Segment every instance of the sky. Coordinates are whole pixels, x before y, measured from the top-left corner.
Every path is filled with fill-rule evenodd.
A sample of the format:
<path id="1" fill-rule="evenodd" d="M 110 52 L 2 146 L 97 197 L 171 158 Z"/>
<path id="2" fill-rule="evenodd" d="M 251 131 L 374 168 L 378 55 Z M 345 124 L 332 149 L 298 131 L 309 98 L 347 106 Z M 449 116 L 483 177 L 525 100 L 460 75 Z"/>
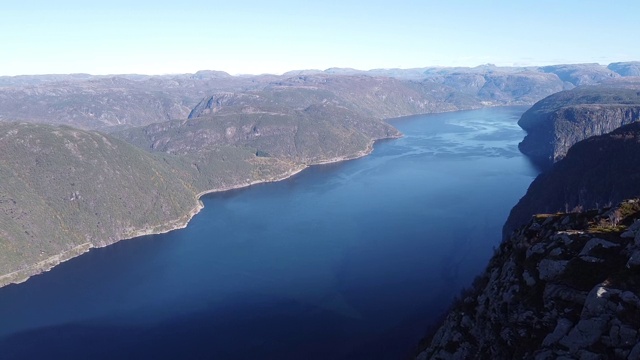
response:
<path id="1" fill-rule="evenodd" d="M 539 0 L 490 1 L 486 0 L 393 1 L 371 0 L 363 1 L 209 0 L 127 0 L 94 1 L 62 0 L 0 0 L 0 75 L 81 73 L 100 74 L 163 74 L 192 73 L 199 70 L 220 70 L 235 74 L 283 73 L 290 70 L 346 67 L 364 70 L 379 68 L 411 68 L 433 66 L 475 66 L 488 63 L 505 66 L 542 65 L 565 63 L 601 63 L 640 60 L 638 17 L 640 6 L 639 1 Z"/>

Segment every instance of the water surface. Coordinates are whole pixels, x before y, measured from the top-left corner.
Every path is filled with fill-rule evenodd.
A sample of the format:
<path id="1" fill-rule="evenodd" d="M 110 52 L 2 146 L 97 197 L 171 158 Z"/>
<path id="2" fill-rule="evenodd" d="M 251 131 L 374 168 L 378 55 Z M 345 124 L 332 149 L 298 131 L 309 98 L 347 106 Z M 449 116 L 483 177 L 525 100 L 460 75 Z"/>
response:
<path id="1" fill-rule="evenodd" d="M 525 133 L 515 124 L 525 108 L 498 108 L 404 118 L 391 121 L 406 137 L 379 142 L 370 156 L 348 162 L 313 167 L 288 180 L 203 197 L 205 209 L 183 230 L 121 242 L 106 248 L 93 250 L 27 282 L 0 289 L 0 359 L 21 358 L 109 359 L 113 358 L 186 359 L 281 359 L 402 358 L 409 354 L 430 325 L 434 323 L 457 293 L 481 272 L 501 236 L 501 229 L 510 209 L 523 194 L 537 172 L 516 148 Z"/>

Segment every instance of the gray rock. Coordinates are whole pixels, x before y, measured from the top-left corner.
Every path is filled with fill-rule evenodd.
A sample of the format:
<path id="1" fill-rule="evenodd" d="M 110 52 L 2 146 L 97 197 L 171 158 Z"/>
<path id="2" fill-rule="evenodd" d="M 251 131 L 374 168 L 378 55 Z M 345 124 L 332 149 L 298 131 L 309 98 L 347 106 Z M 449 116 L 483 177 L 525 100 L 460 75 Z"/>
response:
<path id="1" fill-rule="evenodd" d="M 620 341 L 619 345 L 625 347 L 631 346 L 635 344 L 637 340 L 638 331 L 626 325 L 622 325 L 619 329 L 619 337 Z"/>
<path id="2" fill-rule="evenodd" d="M 544 243 L 538 243 L 534 245 L 527 249 L 526 253 L 526 257 L 527 259 L 531 257 L 532 255 L 537 254 L 542 254 L 544 253 L 546 248 L 546 244 Z"/>
<path id="3" fill-rule="evenodd" d="M 619 246 L 619 245 L 609 241 L 598 238 L 591 238 L 585 245 L 581 251 L 580 250 L 579 256 L 586 256 L 590 255 L 591 250 L 598 246 L 602 247 L 606 249 L 607 249 Z"/>
<path id="4" fill-rule="evenodd" d="M 573 323 L 569 320 L 565 318 L 559 319 L 555 328 L 553 332 L 547 335 L 544 339 L 542 343 L 542 347 L 547 347 L 556 343 L 566 335 L 573 326 Z"/>
<path id="5" fill-rule="evenodd" d="M 595 317 L 593 318 L 580 320 L 576 326 L 564 337 L 560 341 L 560 343 L 568 348 L 571 353 L 576 353 L 578 350 L 583 349 L 592 345 L 598 341 L 602 335 L 608 322 L 608 318 L 602 317 Z"/>
<path id="6" fill-rule="evenodd" d="M 545 287 L 543 294 L 543 298 L 546 305 L 549 300 L 559 299 L 580 305 L 584 304 L 587 297 L 587 292 L 579 291 L 568 286 L 559 284 L 552 283 L 548 283 Z"/>
<path id="7" fill-rule="evenodd" d="M 627 268 L 632 268 L 636 267 L 640 265 L 640 250 L 636 250 L 629 259 L 626 265 Z"/>
<path id="8" fill-rule="evenodd" d="M 560 247 L 554 249 L 548 254 L 555 257 L 556 257 L 562 254 L 563 253 L 563 249 Z"/>
<path id="9" fill-rule="evenodd" d="M 524 272 L 523 270 L 523 275 L 522 275 L 526 285 L 530 287 L 533 287 L 536 283 L 536 281 L 534 277 L 526 270 Z"/>
<path id="10" fill-rule="evenodd" d="M 630 352 L 629 350 L 623 349 L 614 349 L 614 354 L 615 358 L 620 359 L 626 359 Z"/>
<path id="11" fill-rule="evenodd" d="M 530 225 L 529 230 L 538 231 L 541 227 L 541 225 L 536 222 L 533 222 L 531 226 Z"/>
<path id="12" fill-rule="evenodd" d="M 605 261 L 606 260 L 597 257 L 591 256 L 581 256 L 580 259 L 586 262 L 593 263 L 601 263 Z"/>
<path id="13" fill-rule="evenodd" d="M 636 235 L 634 231 L 629 230 L 624 232 L 619 236 L 622 238 L 634 238 L 635 236 Z"/>
<path id="14" fill-rule="evenodd" d="M 464 315 L 460 323 L 461 326 L 465 328 L 469 329 L 473 328 L 474 324 L 473 320 L 468 315 Z"/>
<path id="15" fill-rule="evenodd" d="M 633 347 L 627 359 L 630 360 L 640 360 L 640 342 Z"/>
<path id="16" fill-rule="evenodd" d="M 577 354 L 580 360 L 599 360 L 604 358 L 601 355 L 590 352 L 585 350 L 581 350 Z"/>
<path id="17" fill-rule="evenodd" d="M 539 277 L 542 280 L 551 280 L 562 274 L 565 270 L 568 263 L 568 261 L 564 260 L 553 260 L 544 258 L 546 259 L 541 260 L 538 265 Z"/>
<path id="18" fill-rule="evenodd" d="M 583 319 L 588 319 L 593 317 L 610 316 L 616 315 L 617 302 L 608 301 L 611 296 L 621 294 L 620 290 L 608 288 L 599 284 L 591 290 L 587 296 L 582 310 L 581 317 Z"/>
<path id="19" fill-rule="evenodd" d="M 540 352 L 535 355 L 535 360 L 550 360 L 555 359 L 558 357 L 550 350 L 547 350 Z"/>
<path id="20" fill-rule="evenodd" d="M 640 302 L 640 298 L 630 291 L 625 291 L 621 294 L 621 298 L 623 302 L 633 305 L 638 306 Z"/>

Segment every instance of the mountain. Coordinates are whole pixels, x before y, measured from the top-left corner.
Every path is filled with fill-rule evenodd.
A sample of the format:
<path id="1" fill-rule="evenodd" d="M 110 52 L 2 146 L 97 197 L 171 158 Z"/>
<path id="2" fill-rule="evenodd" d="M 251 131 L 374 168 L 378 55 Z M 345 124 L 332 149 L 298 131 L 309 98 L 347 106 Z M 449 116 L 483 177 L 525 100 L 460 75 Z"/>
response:
<path id="1" fill-rule="evenodd" d="M 152 124 L 145 127 L 126 130 L 113 134 L 145 150 L 180 155 L 196 154 L 221 146 L 231 146 L 249 149 L 261 157 L 272 157 L 301 164 L 309 164 L 326 162 L 339 158 L 353 158 L 370 151 L 374 140 L 401 136 L 399 132 L 379 119 L 364 117 L 346 108 L 329 103 L 310 105 L 302 109 L 266 108 L 227 107 L 213 114 L 193 119 Z"/>
<path id="2" fill-rule="evenodd" d="M 640 199 L 631 199 L 611 208 L 583 212 L 537 216 L 503 242 L 496 251 L 485 271 L 454 305 L 440 327 L 426 339 L 416 359 L 636 359 L 640 358 L 640 277 Z"/>
<path id="3" fill-rule="evenodd" d="M 286 178 L 310 165 L 359 157 L 371 152 L 374 140 L 400 136 L 399 132 L 380 119 L 363 116 L 333 94 L 317 90 L 287 92 L 287 90 L 238 95 L 222 108 L 195 118 L 157 123 L 112 133 L 128 143 L 111 135 L 63 126 L 23 123 L 0 122 L 0 193 L 0 286 L 19 281 L 97 246 L 104 246 L 119 240 L 150 233 L 164 232 L 184 225 L 200 208 L 197 198 L 204 193 Z"/>
<path id="4" fill-rule="evenodd" d="M 550 170 L 539 175 L 533 182 L 524 196 L 512 210 L 504 227 L 504 234 L 508 235 L 511 231 L 525 223 L 536 213 L 552 213 L 581 208 L 585 209 L 598 208 L 619 202 L 626 198 L 640 196 L 640 121 L 623 126 L 610 133 L 585 139 L 572 146 L 565 157 L 554 165 Z"/>
<path id="5" fill-rule="evenodd" d="M 184 225 L 200 206 L 196 200 L 196 191 L 185 181 L 190 175 L 168 166 L 169 158 L 151 154 L 107 135 L 65 127 L 36 124 L 14 123 L 0 123 L 0 224 L 0 285 L 23 280 L 30 275 L 46 270 L 60 262 L 84 252 L 90 248 L 104 246 L 119 240 L 150 233 L 164 232 Z"/>
<path id="6" fill-rule="evenodd" d="M 571 64 L 569 65 L 559 65 L 545 66 L 540 68 L 542 71 L 555 74 L 563 81 L 571 84 L 575 86 L 586 85 L 592 85 L 600 83 L 610 79 L 619 77 L 622 75 L 609 68 L 598 64 Z"/>
<path id="7" fill-rule="evenodd" d="M 554 93 L 580 84 L 598 82 L 610 77 L 623 76 L 601 65 L 564 65 L 552 67 L 499 67 L 489 64 L 472 68 L 451 68 L 377 69 L 366 71 L 352 69 L 302 70 L 289 72 L 281 75 L 232 76 L 224 72 L 205 70 L 196 73 L 154 76 L 133 74 L 100 76 L 84 74 L 0 77 L 0 121 L 16 121 L 67 125 L 86 130 L 96 129 L 108 132 L 165 121 L 185 119 L 200 101 L 218 93 L 246 94 L 255 91 L 269 92 L 282 87 L 302 92 L 310 88 L 328 91 L 355 106 L 365 115 L 380 118 L 386 118 L 427 113 L 471 109 L 488 106 L 528 105 Z"/>
<path id="8" fill-rule="evenodd" d="M 636 61 L 634 62 L 622 62 L 612 63 L 608 65 L 608 69 L 609 69 L 623 76 L 640 76 L 640 62 Z"/>
<path id="9" fill-rule="evenodd" d="M 0 285 L 21 280 L 91 248 L 142 234 L 166 231 L 184 225 L 199 208 L 197 199 L 200 194 L 286 178 L 310 165 L 355 158 L 367 154 L 377 139 L 398 137 L 400 133 L 381 119 L 408 115 L 506 105 L 528 104 L 569 86 L 554 73 L 536 68 L 506 68 L 486 65 L 474 68 L 379 69 L 366 72 L 349 69 L 291 72 L 284 75 L 235 76 L 215 71 L 160 76 L 138 75 L 95 76 L 83 74 L 0 77 L 0 197 Z M 600 68 L 588 67 L 589 71 L 601 72 Z"/>
<path id="10" fill-rule="evenodd" d="M 518 123 L 528 133 L 519 146 L 521 151 L 543 167 L 547 167 L 553 163 L 563 158 L 572 145 L 591 136 L 605 134 L 623 125 L 640 120 L 640 83 L 638 79 L 630 80 L 614 81 L 593 86 L 583 86 L 551 95 L 538 102 L 523 114 Z"/>
<path id="11" fill-rule="evenodd" d="M 519 358 L 532 359 L 581 358 L 592 359 L 640 359 L 640 277 L 640 199 L 640 122 L 634 122 L 609 133 L 580 141 L 571 147 L 566 156 L 536 178 L 525 195 L 513 209 L 504 228 L 505 237 L 484 271 L 454 304 L 445 319 L 423 342 L 418 359 Z M 626 93 L 608 91 L 599 95 L 593 88 L 586 92 L 577 88 L 581 95 L 603 102 Z M 547 99 L 531 109 L 544 109 Z M 570 99 L 581 105 L 586 99 L 575 100 L 573 90 Z"/>

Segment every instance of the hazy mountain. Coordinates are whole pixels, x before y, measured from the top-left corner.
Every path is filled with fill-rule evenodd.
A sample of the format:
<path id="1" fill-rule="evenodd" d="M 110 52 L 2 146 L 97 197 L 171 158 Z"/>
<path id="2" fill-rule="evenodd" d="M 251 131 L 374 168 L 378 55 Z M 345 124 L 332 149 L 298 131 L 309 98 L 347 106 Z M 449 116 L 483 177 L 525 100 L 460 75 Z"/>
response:
<path id="1" fill-rule="evenodd" d="M 572 64 L 570 65 L 556 65 L 541 67 L 540 70 L 557 75 L 562 81 L 572 84 L 574 86 L 597 84 L 610 79 L 619 77 L 621 75 L 600 64 Z"/>
<path id="2" fill-rule="evenodd" d="M 351 69 L 303 70 L 289 72 L 281 76 L 269 75 L 232 76 L 224 72 L 204 70 L 196 73 L 155 76 L 130 74 L 126 75 L 94 76 L 85 74 L 0 77 L 0 120 L 11 120 L 69 125 L 80 128 L 110 131 L 176 119 L 184 119 L 201 100 L 218 92 L 242 93 L 272 89 L 279 86 L 302 88 L 313 87 L 329 91 L 358 107 L 365 115 L 382 118 L 423 113 L 449 111 L 490 106 L 531 104 L 552 93 L 584 83 L 596 82 L 618 74 L 602 65 L 562 65 L 542 68 L 530 67 L 500 67 L 485 65 L 473 68 L 449 68 L 377 69 L 366 71 Z"/>
<path id="3" fill-rule="evenodd" d="M 640 62 L 636 61 L 634 62 L 624 62 L 612 63 L 608 65 L 608 69 L 609 69 L 623 76 L 640 76 Z"/>

